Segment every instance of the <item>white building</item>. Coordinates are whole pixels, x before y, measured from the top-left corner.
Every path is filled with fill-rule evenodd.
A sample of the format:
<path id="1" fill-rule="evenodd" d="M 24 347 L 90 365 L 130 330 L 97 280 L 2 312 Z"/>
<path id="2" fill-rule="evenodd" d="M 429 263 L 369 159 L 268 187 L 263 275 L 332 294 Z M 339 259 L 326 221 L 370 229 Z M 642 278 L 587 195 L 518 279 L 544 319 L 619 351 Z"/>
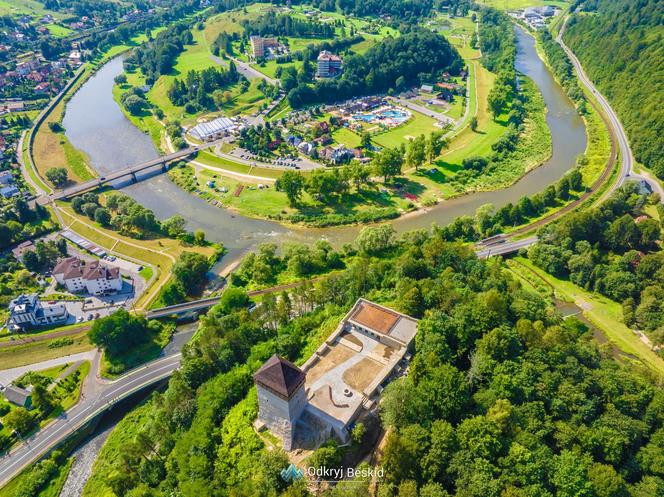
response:
<path id="1" fill-rule="evenodd" d="M 122 290 L 122 279 L 120 273 L 119 268 L 105 266 L 96 261 L 91 262 L 87 264 L 77 257 L 69 257 L 58 261 L 53 271 L 53 275 L 57 282 L 66 287 L 68 291 L 75 293 L 86 292 L 93 295 L 98 295 L 111 292 L 116 292 Z"/>
<path id="2" fill-rule="evenodd" d="M 189 130 L 189 134 L 195 138 L 204 141 L 209 141 L 226 136 L 236 129 L 237 129 L 237 123 L 232 119 L 225 117 L 220 117 L 208 122 L 198 124 Z"/>
<path id="3" fill-rule="evenodd" d="M 317 76 L 321 78 L 327 78 L 336 76 L 340 74 L 342 70 L 342 59 L 336 55 L 324 50 L 325 51 L 321 51 L 317 59 Z"/>
<path id="4" fill-rule="evenodd" d="M 41 326 L 61 323 L 67 320 L 69 314 L 64 303 L 48 304 L 43 304 L 35 293 L 28 295 L 21 295 L 10 302 L 9 307 L 10 315 L 8 321 L 8 325 L 10 329 L 21 329 L 36 326 Z"/>

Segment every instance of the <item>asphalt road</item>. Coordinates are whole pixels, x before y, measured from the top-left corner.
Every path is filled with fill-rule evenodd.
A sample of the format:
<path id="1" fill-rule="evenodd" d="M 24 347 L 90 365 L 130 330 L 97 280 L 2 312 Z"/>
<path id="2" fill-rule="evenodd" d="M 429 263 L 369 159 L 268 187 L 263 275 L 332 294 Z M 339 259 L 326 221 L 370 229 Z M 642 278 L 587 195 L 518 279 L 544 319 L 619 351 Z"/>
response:
<path id="1" fill-rule="evenodd" d="M 173 371 L 179 367 L 181 356 L 180 352 L 161 358 L 128 373 L 115 381 L 101 384 L 97 387 L 94 397 L 81 398 L 81 402 L 35 434 L 25 440 L 23 444 L 0 459 L 0 487 L 44 454 L 56 446 L 89 421 L 114 404 L 146 386 L 166 378 L 171 375 Z"/>
<path id="2" fill-rule="evenodd" d="M 128 167 L 118 171 L 113 172 L 102 178 L 97 178 L 54 193 L 49 196 L 47 201 L 66 198 L 91 189 L 101 185 L 144 170 L 161 164 L 189 156 L 197 151 L 213 147 L 222 142 L 224 140 L 216 140 L 187 148 L 137 164 Z"/>

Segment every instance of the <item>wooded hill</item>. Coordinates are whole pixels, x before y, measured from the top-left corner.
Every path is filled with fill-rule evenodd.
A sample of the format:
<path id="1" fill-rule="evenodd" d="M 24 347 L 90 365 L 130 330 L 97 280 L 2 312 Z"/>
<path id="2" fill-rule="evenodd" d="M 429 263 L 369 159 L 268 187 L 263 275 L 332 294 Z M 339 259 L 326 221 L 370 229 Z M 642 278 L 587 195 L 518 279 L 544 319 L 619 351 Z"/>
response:
<path id="1" fill-rule="evenodd" d="M 663 5 L 661 0 L 593 0 L 584 2 L 580 6 L 582 12 L 577 13 L 570 19 L 564 38 L 569 47 L 577 54 L 589 76 L 603 93 L 609 98 L 627 131 L 633 151 L 637 160 L 653 170 L 660 178 L 664 178 L 664 107 L 661 102 L 664 95 L 664 46 L 662 42 L 664 33 Z"/>

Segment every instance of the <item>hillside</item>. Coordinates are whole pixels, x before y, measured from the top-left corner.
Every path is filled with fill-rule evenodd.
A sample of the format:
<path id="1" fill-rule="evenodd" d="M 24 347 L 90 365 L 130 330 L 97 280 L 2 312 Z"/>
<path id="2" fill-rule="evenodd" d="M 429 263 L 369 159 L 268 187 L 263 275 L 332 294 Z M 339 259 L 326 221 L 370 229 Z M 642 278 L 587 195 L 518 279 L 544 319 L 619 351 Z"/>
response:
<path id="1" fill-rule="evenodd" d="M 660 103 L 664 92 L 664 45 L 662 41 L 664 26 L 662 19 L 664 4 L 661 0 L 645 0 L 637 2 L 630 0 L 594 0 L 580 3 L 580 10 L 570 20 L 564 36 L 566 42 L 578 56 L 589 76 L 603 93 L 609 98 L 627 131 L 636 159 L 654 171 L 660 178 L 664 178 L 664 109 Z"/>

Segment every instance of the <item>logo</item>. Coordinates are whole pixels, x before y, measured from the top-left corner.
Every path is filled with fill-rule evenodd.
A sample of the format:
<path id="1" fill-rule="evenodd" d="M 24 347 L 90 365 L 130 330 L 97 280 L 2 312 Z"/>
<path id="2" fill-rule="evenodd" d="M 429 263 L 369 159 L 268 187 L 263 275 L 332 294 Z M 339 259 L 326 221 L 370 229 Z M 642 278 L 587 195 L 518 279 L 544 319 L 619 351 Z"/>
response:
<path id="1" fill-rule="evenodd" d="M 300 480 L 303 476 L 303 471 L 299 469 L 293 464 L 291 463 L 288 467 L 281 470 L 280 474 L 282 479 L 287 482 L 295 481 Z"/>

